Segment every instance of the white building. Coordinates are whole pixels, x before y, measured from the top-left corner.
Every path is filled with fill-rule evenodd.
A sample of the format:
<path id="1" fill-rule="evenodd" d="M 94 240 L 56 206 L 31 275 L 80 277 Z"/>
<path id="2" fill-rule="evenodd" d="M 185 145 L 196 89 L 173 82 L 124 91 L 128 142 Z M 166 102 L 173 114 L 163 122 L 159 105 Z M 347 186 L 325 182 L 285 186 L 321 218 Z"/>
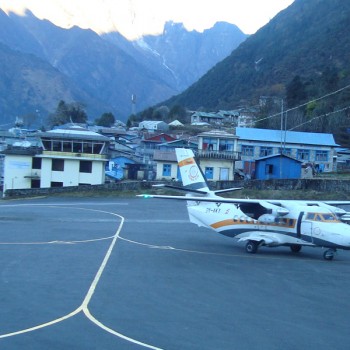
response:
<path id="1" fill-rule="evenodd" d="M 108 161 L 107 152 L 109 139 L 96 133 L 79 128 L 80 129 L 60 130 L 54 130 L 38 134 L 42 147 L 32 147 L 30 143 L 26 141 L 8 147 L 3 153 L 5 154 L 4 169 L 4 184 L 3 189 L 4 195 L 7 190 L 14 189 L 43 188 L 84 185 L 88 184 L 92 185 L 103 184 L 105 180 L 105 162 Z"/>
<path id="2" fill-rule="evenodd" d="M 221 130 L 210 130 L 212 131 L 205 132 L 198 135 L 198 151 L 196 152 L 202 169 L 205 175 L 207 180 L 218 181 L 228 181 L 234 179 L 235 167 L 235 162 L 241 158 L 237 151 L 238 145 L 238 137 L 234 135 Z"/>
<path id="3" fill-rule="evenodd" d="M 167 132 L 169 129 L 169 125 L 166 123 L 162 121 L 154 121 L 146 120 L 139 123 L 139 128 L 140 130 L 144 129 L 148 131 L 149 132 Z"/>

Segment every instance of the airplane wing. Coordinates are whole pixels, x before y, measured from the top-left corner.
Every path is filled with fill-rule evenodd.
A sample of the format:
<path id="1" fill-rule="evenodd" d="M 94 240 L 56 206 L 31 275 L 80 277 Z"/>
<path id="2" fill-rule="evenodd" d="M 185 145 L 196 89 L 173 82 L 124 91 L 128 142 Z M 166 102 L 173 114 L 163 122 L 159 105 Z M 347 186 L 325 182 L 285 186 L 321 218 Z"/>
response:
<path id="1" fill-rule="evenodd" d="M 323 201 L 323 203 L 330 205 L 350 205 L 350 201 L 349 200 L 347 201 Z"/>
<path id="2" fill-rule="evenodd" d="M 171 199 L 179 200 L 192 201 L 204 202 L 225 203 L 231 203 L 235 204 L 246 203 L 261 203 L 261 200 L 255 199 L 246 199 L 228 198 L 218 197 L 214 197 L 186 196 L 182 196 L 162 195 L 140 194 L 142 195 L 137 195 L 137 197 L 150 198 Z"/>
<path id="3" fill-rule="evenodd" d="M 350 201 L 322 201 L 310 200 L 312 201 L 304 200 L 285 200 L 263 199 L 250 199 L 230 198 L 226 198 L 218 196 L 197 196 L 193 195 L 183 196 L 161 195 L 152 195 L 144 194 L 142 195 L 136 195 L 139 197 L 150 198 L 171 199 L 188 201 L 201 202 L 224 203 L 231 203 L 236 205 L 245 204 L 258 204 L 266 208 L 274 211 L 276 215 L 280 215 L 282 216 L 288 214 L 289 210 L 283 206 L 289 202 L 298 203 L 305 206 L 312 205 L 317 205 L 321 207 L 334 206 L 328 208 L 338 215 L 343 215 L 348 213 L 342 209 L 336 209 L 336 205 L 350 205 Z"/>
<path id="4" fill-rule="evenodd" d="M 289 210 L 286 209 L 269 201 L 265 200 L 255 199 L 247 199 L 229 198 L 225 198 L 217 196 L 189 196 L 191 195 L 185 196 L 159 195 L 141 194 L 143 195 L 136 195 L 139 197 L 148 198 L 152 198 L 169 199 L 190 201 L 199 202 L 223 203 L 229 203 L 237 205 L 242 204 L 259 204 L 264 207 L 268 209 L 275 210 L 276 214 L 281 215 L 285 215 L 289 213 Z"/>
<path id="5" fill-rule="evenodd" d="M 206 194 L 209 192 L 198 190 L 181 187 L 171 185 L 163 184 L 155 184 L 157 185 L 152 185 L 152 187 L 159 188 L 169 188 L 174 190 L 179 191 L 191 192 L 199 194 Z"/>

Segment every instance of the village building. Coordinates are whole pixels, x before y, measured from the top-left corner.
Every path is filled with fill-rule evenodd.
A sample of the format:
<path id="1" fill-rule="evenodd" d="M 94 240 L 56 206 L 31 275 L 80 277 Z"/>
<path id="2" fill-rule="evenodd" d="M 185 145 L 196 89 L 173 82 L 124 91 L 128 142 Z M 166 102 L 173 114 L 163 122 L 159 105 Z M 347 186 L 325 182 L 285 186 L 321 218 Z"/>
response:
<path id="1" fill-rule="evenodd" d="M 255 179 L 264 180 L 277 179 L 281 178 L 286 179 L 297 179 L 307 175 L 308 174 L 308 170 L 302 173 L 302 162 L 291 157 L 287 156 L 283 154 L 276 154 L 260 158 L 255 161 Z"/>
<path id="2" fill-rule="evenodd" d="M 218 130 L 214 130 L 209 132 L 205 132 L 198 135 L 198 149 L 194 151 L 196 158 L 199 163 L 202 170 L 208 181 L 229 181 L 234 179 L 235 169 L 235 162 L 240 159 L 239 151 L 237 153 L 237 136 L 229 133 Z M 175 148 L 168 150 L 162 146 L 162 148 L 154 152 L 154 160 L 157 164 L 157 180 L 180 180 L 180 174 L 177 163 L 175 153 Z M 184 148 L 191 148 L 187 145 L 183 144 Z M 176 142 L 172 142 L 173 146 Z"/>
<path id="3" fill-rule="evenodd" d="M 234 179 L 235 167 L 235 162 L 241 159 L 238 150 L 238 139 L 236 135 L 219 130 L 211 130 L 213 131 L 204 132 L 198 135 L 198 150 L 196 154 L 198 158 L 201 167 L 207 179 L 214 181 L 229 181 Z"/>
<path id="4" fill-rule="evenodd" d="M 173 137 L 172 136 L 165 133 L 161 133 L 159 134 L 145 137 L 140 141 L 139 146 L 136 151 L 136 155 L 142 157 L 145 164 L 148 164 L 153 161 L 154 156 L 154 152 L 157 148 L 158 150 L 159 145 L 164 143 L 167 142 L 175 141 L 177 139 Z"/>
<path id="5" fill-rule="evenodd" d="M 255 161 L 260 158 L 277 154 L 282 154 L 300 161 L 304 164 L 312 166 L 316 172 L 328 172 L 336 170 L 336 151 L 337 145 L 332 134 L 274 130 L 268 129 L 246 128 L 239 127 L 235 129 L 238 140 L 238 150 L 241 155 L 241 160 L 236 163 L 236 167 L 250 176 L 255 174 Z"/>
<path id="6" fill-rule="evenodd" d="M 225 118 L 224 116 L 220 114 L 214 113 L 201 112 L 197 111 L 198 112 L 194 112 L 191 116 L 191 124 L 194 125 L 201 125 L 205 124 L 216 125 L 222 125 Z"/>
<path id="7" fill-rule="evenodd" d="M 61 129 L 53 130 L 36 134 L 40 145 L 34 145 L 28 141 L 20 141 L 9 146 L 2 152 L 5 156 L 4 165 L 4 180 L 3 191 L 11 189 L 42 188 L 85 185 L 92 185 L 103 184 L 105 181 L 105 164 L 108 159 L 108 148 L 109 138 L 81 128 L 67 129 L 69 130 Z"/>
<path id="8" fill-rule="evenodd" d="M 169 125 L 166 123 L 162 121 L 161 121 L 146 120 L 139 123 L 139 129 L 141 130 L 145 130 L 149 132 L 167 132 L 169 129 Z"/>

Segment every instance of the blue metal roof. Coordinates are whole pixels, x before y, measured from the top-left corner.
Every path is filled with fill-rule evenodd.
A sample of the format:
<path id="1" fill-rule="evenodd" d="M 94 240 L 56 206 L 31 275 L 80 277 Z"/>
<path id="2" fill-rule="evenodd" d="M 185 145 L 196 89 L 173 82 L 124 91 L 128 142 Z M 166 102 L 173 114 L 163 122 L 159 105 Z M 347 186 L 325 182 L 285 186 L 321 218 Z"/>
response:
<path id="1" fill-rule="evenodd" d="M 267 129 L 250 128 L 236 127 L 236 135 L 242 140 L 262 141 L 267 142 L 274 142 L 279 143 L 282 141 L 286 143 L 295 144 L 316 145 L 331 146 L 335 147 L 340 145 L 335 143 L 334 138 L 332 134 L 320 133 L 299 132 L 291 131 L 286 131 Z"/>
<path id="2" fill-rule="evenodd" d="M 304 162 L 300 160 L 299 160 L 284 154 L 278 153 L 279 154 L 274 154 L 258 158 L 254 161 L 260 161 L 273 158 L 280 157 L 292 160 L 293 162 L 302 163 Z"/>

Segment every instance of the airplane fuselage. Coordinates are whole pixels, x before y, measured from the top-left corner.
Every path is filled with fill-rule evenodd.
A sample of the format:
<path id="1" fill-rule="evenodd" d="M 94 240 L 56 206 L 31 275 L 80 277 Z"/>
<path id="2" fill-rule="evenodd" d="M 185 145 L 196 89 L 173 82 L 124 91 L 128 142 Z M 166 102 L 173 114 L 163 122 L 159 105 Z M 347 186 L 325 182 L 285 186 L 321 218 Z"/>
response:
<path id="1" fill-rule="evenodd" d="M 188 201 L 188 210 L 190 221 L 200 226 L 209 227 L 219 233 L 227 236 L 234 237 L 241 241 L 246 241 L 250 239 L 261 241 L 262 245 L 272 246 L 289 245 L 299 245 L 320 246 L 330 248 L 350 249 L 350 225 L 343 223 L 329 210 L 318 206 L 306 206 L 300 205 L 295 202 L 291 203 L 287 201 L 282 206 L 288 210 L 288 214 L 281 216 L 268 213 L 262 213 L 258 218 L 254 218 L 234 204 L 201 202 Z"/>

